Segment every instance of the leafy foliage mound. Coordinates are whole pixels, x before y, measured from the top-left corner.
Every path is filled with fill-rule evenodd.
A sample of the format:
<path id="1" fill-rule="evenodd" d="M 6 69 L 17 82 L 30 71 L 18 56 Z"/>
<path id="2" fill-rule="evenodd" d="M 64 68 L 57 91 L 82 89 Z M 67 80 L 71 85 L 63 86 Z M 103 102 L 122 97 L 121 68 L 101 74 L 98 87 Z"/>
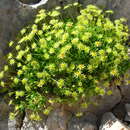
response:
<path id="1" fill-rule="evenodd" d="M 8 65 L 5 65 L 3 70 L 0 72 L 1 84 L 2 87 L 6 87 L 9 91 L 9 95 L 11 100 L 10 103 L 15 105 L 14 113 L 10 116 L 14 116 L 25 109 L 33 111 L 29 118 L 37 120 L 41 118 L 38 115 L 39 112 L 43 111 L 44 114 L 48 114 L 52 109 L 54 104 L 57 103 L 61 104 L 66 103 L 70 106 L 79 101 L 79 99 L 83 99 L 83 102 L 81 103 L 81 107 L 87 107 L 88 103 L 88 99 L 95 95 L 102 95 L 106 94 L 110 95 L 112 93 L 110 90 L 106 92 L 106 87 L 109 87 L 111 82 L 115 80 L 119 81 L 121 76 L 125 73 L 129 66 L 127 48 L 124 44 L 125 44 L 128 39 L 128 27 L 124 23 L 125 19 L 121 18 L 112 22 L 109 17 L 110 14 L 113 13 L 110 9 L 104 12 L 97 7 L 93 5 L 89 5 L 84 10 L 79 4 L 76 3 L 65 6 L 64 8 L 58 7 L 51 11 L 40 10 L 35 19 L 34 24 L 22 29 L 17 39 L 9 43 L 9 47 L 16 48 L 12 52 L 8 54 Z M 73 7 L 80 9 L 80 12 L 78 16 L 73 18 L 72 17 L 68 18 L 62 17 L 62 12 Z"/>

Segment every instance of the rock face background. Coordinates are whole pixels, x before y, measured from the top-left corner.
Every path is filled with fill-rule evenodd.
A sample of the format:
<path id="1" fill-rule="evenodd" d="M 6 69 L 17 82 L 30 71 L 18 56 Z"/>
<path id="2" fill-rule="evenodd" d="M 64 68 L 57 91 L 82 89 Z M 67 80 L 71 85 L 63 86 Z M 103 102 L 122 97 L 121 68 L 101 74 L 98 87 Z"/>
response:
<path id="1" fill-rule="evenodd" d="M 82 4 L 85 6 L 89 4 L 95 4 L 104 9 L 111 9 L 115 11 L 113 18 L 115 18 L 124 17 L 128 19 L 128 24 L 130 27 L 130 0 L 41 0 L 39 3 L 39 0 L 0 0 L 0 59 L 6 54 L 10 51 L 9 50 L 7 44 L 9 41 L 14 39 L 21 28 L 22 28 L 32 21 L 37 11 L 41 8 L 50 9 L 58 5 L 62 6 L 73 2 L 78 2 Z M 89 109 L 85 110 L 85 114 L 80 118 L 74 117 L 73 112 L 69 113 L 66 111 L 62 111 L 59 109 L 51 113 L 49 117 L 48 117 L 43 121 L 36 124 L 28 120 L 27 115 L 26 116 L 23 123 L 22 130 L 97 130 L 98 122 L 98 117 L 104 113 L 108 111 L 112 111 L 116 116 L 116 114 L 118 115 L 120 119 L 124 119 L 125 113 L 121 113 L 120 110 L 123 110 L 121 106 L 122 106 L 122 101 L 124 101 L 125 101 L 125 103 L 130 102 L 130 96 L 129 94 L 130 90 L 130 86 L 124 86 L 124 88 L 116 88 L 113 90 L 115 95 L 103 97 L 99 97 L 96 99 L 99 103 L 100 105 L 96 107 L 90 107 Z M 8 107 L 5 103 L 1 97 L 0 104 L 0 130 L 16 130 L 15 127 L 16 122 L 14 121 L 8 121 L 8 112 L 9 108 Z M 120 121 L 113 116 L 113 115 L 109 113 L 103 117 L 103 121 L 104 120 L 109 120 L 108 118 L 112 118 L 112 120 L 118 120 L 116 121 L 120 123 Z M 127 129 L 122 123 L 119 125 L 121 125 L 126 129 Z M 105 127 L 101 126 L 100 129 L 101 130 Z M 1 64 L 2 64 L 3 60 L 0 60 Z M 77 13 L 75 12 L 68 12 L 71 13 Z M 122 114 L 123 115 L 119 115 L 118 113 Z M 23 3 L 27 3 L 28 4 L 23 4 Z M 107 118 L 105 119 L 104 119 L 106 116 Z"/>

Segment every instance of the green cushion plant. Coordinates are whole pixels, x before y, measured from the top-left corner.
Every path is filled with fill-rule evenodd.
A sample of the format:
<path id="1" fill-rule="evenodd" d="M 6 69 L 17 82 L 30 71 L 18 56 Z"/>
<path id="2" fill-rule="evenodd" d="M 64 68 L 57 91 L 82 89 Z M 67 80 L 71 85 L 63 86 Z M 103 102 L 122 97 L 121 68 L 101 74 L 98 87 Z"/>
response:
<path id="1" fill-rule="evenodd" d="M 42 111 L 47 115 L 52 110 L 55 103 L 72 105 L 79 101 L 79 99 L 83 99 L 83 101 L 80 105 L 83 107 L 87 107 L 89 99 L 93 96 L 98 95 L 111 94 L 111 91 L 106 91 L 106 87 L 109 87 L 111 82 L 115 80 L 120 81 L 122 77 L 129 68 L 129 59 L 127 51 L 129 49 L 124 45 L 128 39 L 128 27 L 124 24 L 125 19 L 121 18 L 112 22 L 108 16 L 113 13 L 110 9 L 104 12 L 97 7 L 93 5 L 88 5 L 86 8 L 82 9 L 82 6 L 76 3 L 65 6 L 64 8 L 58 7 L 51 11 L 40 10 L 35 19 L 34 24 L 22 29 L 16 40 L 9 43 L 9 47 L 15 50 L 7 55 L 8 63 L 0 73 L 1 82 L 1 86 L 8 88 L 10 99 L 11 99 L 10 104 L 13 104 L 15 106 L 14 113 L 11 113 L 11 116 L 15 116 L 21 112 L 27 110 L 31 110 L 30 118 L 36 120 L 40 119 L 38 113 Z M 62 12 L 69 9 L 74 7 L 80 9 L 80 12 L 78 16 L 73 18 L 71 17 L 62 17 Z"/>

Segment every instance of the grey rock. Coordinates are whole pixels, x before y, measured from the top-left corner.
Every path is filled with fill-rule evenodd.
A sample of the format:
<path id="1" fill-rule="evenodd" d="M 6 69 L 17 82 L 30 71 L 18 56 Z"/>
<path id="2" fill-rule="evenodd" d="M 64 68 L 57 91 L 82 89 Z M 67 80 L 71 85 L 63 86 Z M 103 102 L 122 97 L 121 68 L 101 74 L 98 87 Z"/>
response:
<path id="1" fill-rule="evenodd" d="M 47 130 L 66 130 L 67 128 L 67 124 L 69 120 L 71 117 L 71 113 L 64 111 L 61 110 L 61 109 L 57 109 L 51 113 L 48 117 L 46 124 L 47 126 Z"/>
<path id="2" fill-rule="evenodd" d="M 4 96 L 0 96 L 0 130 L 8 130 L 8 118 L 9 108 L 3 97 Z"/>
<path id="3" fill-rule="evenodd" d="M 130 122 L 130 104 L 125 104 L 126 112 L 127 112 L 124 120 L 128 122 Z"/>
<path id="4" fill-rule="evenodd" d="M 45 126 L 44 121 L 34 122 L 30 120 L 26 117 L 25 118 L 23 122 L 23 125 L 21 129 L 22 130 L 46 130 L 44 128 Z"/>
<path id="5" fill-rule="evenodd" d="M 130 104 L 125 104 L 125 106 L 128 116 L 130 116 Z"/>
<path id="6" fill-rule="evenodd" d="M 17 130 L 16 127 L 16 120 L 8 120 L 8 130 Z"/>
<path id="7" fill-rule="evenodd" d="M 125 17 L 130 20 L 130 16 L 128 15 L 130 11 L 129 7 L 130 5 L 130 1 L 128 0 L 123 0 L 125 1 L 120 0 L 116 0 L 115 5 L 116 9 L 115 7 L 116 15 L 115 17 L 117 18 L 121 17 Z M 130 21 L 129 20 L 129 22 L 130 22 Z"/>
<path id="8" fill-rule="evenodd" d="M 93 4 L 97 5 L 102 8 L 108 9 L 112 9 L 114 12 L 113 18 L 116 19 L 122 17 L 126 17 L 124 18 L 128 19 L 128 24 L 130 28 L 130 17 L 129 12 L 130 14 L 130 7 L 129 9 L 130 5 L 130 1 L 128 0 L 79 0 L 80 2 L 81 3 L 85 6 L 89 4 Z"/>
<path id="9" fill-rule="evenodd" d="M 8 127 L 8 119 L 3 119 L 5 120 L 0 121 L 0 130 L 9 130 Z M 13 130 L 15 130 L 14 128 Z"/>
<path id="10" fill-rule="evenodd" d="M 107 0 L 97 0 L 96 5 L 100 7 L 101 8 L 106 8 L 107 6 Z"/>
<path id="11" fill-rule="evenodd" d="M 112 112 L 119 120 L 123 120 L 125 117 L 126 113 L 125 104 L 121 102 L 122 103 L 117 104 L 119 105 L 114 106 L 113 110 L 112 108 Z"/>
<path id="12" fill-rule="evenodd" d="M 21 130 L 22 124 L 23 124 L 24 114 L 23 113 L 19 113 L 19 115 L 14 119 L 13 120 L 9 119 L 8 120 L 8 129 L 11 130 Z M 11 112 L 11 107 L 10 110 Z"/>
<path id="13" fill-rule="evenodd" d="M 48 118 L 47 116 L 43 116 L 43 117 L 41 121 L 32 121 L 29 119 L 27 113 L 23 121 L 23 126 L 22 124 L 21 130 L 67 130 L 67 124 L 70 118 L 71 118 L 71 114 L 68 112 L 62 111 L 61 109 L 57 109 L 53 111 L 48 115 Z"/>
<path id="14" fill-rule="evenodd" d="M 124 84 L 120 86 L 120 88 L 122 96 L 122 102 L 126 103 L 130 103 L 130 84 L 128 84 L 124 83 Z M 130 80 L 130 70 L 126 73 L 129 75 L 127 79 L 126 77 L 125 80 Z"/>
<path id="15" fill-rule="evenodd" d="M 33 4 L 38 3 L 42 0 L 18 0 L 21 2 L 25 4 Z"/>
<path id="16" fill-rule="evenodd" d="M 94 3 L 98 0 L 79 0 L 80 3 L 85 7 L 89 4 L 96 4 Z"/>
<path id="17" fill-rule="evenodd" d="M 46 120 L 47 116 L 43 116 L 43 114 L 39 115 L 42 117 L 42 120 L 38 121 L 33 121 L 29 119 L 29 113 L 27 110 L 24 119 L 23 117 L 22 125 L 20 130 L 46 130 Z"/>
<path id="18" fill-rule="evenodd" d="M 9 48 L 8 48 L 7 44 L 10 40 L 15 38 L 15 37 L 19 31 L 19 30 L 25 26 L 34 18 L 34 13 L 35 15 L 41 5 L 43 6 L 47 0 L 43 2 L 43 0 L 42 1 L 42 3 L 35 7 L 35 4 L 31 5 L 32 6 L 26 4 L 22 4 L 19 0 L 1 0 L 0 3 L 0 35 L 0 57 L 1 57 L 9 52 Z"/>
<path id="19" fill-rule="evenodd" d="M 127 113 L 124 119 L 124 121 L 129 122 L 130 122 L 130 115 L 129 117 Z"/>
<path id="20" fill-rule="evenodd" d="M 3 99 L 0 103 L 0 121 L 1 121 L 8 118 L 9 108 L 7 104 L 7 102 L 6 104 L 4 100 Z"/>
<path id="21" fill-rule="evenodd" d="M 90 113 L 87 113 L 81 117 L 74 117 L 76 116 L 72 117 L 72 118 L 69 123 L 68 126 L 68 130 L 97 130 L 97 118 L 94 114 Z"/>
<path id="22" fill-rule="evenodd" d="M 109 111 L 107 114 L 106 112 L 103 116 L 100 127 L 99 126 L 99 130 L 128 130 L 130 129 L 126 126 L 111 113 Z"/>
<path id="23" fill-rule="evenodd" d="M 129 12 L 130 14 L 130 7 L 129 9 L 130 5 L 130 1 L 128 0 L 122 0 L 124 1 L 120 0 L 109 0 L 107 4 L 107 8 L 110 9 L 114 10 L 114 13 L 113 18 L 116 19 L 122 17 L 126 18 L 128 20 L 128 24 L 130 28 L 130 17 Z"/>
<path id="24" fill-rule="evenodd" d="M 106 112 L 110 111 L 113 107 L 121 101 L 121 95 L 119 89 L 116 87 L 114 86 L 109 89 L 112 91 L 112 95 L 108 95 L 106 94 L 103 96 L 97 96 L 91 97 L 90 102 L 93 104 L 91 104 L 86 108 L 81 108 L 79 104 L 83 102 L 81 101 L 80 100 L 78 105 L 78 103 L 72 106 L 73 107 L 67 106 L 63 106 L 65 107 L 65 111 L 66 110 L 73 112 L 73 113 L 81 111 L 82 112 L 89 112 L 93 113 L 99 117 Z"/>
<path id="25" fill-rule="evenodd" d="M 98 96 L 91 100 L 94 102 L 97 102 L 98 105 L 96 106 L 91 106 L 89 107 L 89 111 L 91 111 L 96 114 L 100 116 L 101 115 L 108 111 L 109 111 L 117 104 L 121 101 L 121 95 L 119 89 L 114 86 L 109 89 L 112 91 L 112 95 L 110 95 Z"/>
<path id="26" fill-rule="evenodd" d="M 48 10 L 50 10 L 57 6 L 65 7 L 63 6 L 76 2 L 78 2 L 78 0 L 55 0 L 51 1 L 53 0 L 48 0 L 45 5 L 44 8 Z M 69 8 L 69 9 L 62 11 L 63 17 L 67 18 L 70 17 L 68 18 L 72 17 L 71 18 L 78 15 L 79 14 L 79 10 L 76 8 Z"/>

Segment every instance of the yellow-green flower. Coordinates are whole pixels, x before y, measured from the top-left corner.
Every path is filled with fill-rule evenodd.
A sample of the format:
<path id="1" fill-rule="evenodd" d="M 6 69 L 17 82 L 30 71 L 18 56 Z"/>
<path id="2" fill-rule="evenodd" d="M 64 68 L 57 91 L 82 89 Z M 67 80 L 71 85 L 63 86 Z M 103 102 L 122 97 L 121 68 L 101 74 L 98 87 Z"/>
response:
<path id="1" fill-rule="evenodd" d="M 50 111 L 51 113 L 52 107 L 50 107 L 46 108 L 43 112 L 43 114 L 48 115 L 49 115 Z"/>
<path id="2" fill-rule="evenodd" d="M 18 62 L 17 65 L 17 67 L 21 67 L 22 65 L 22 64 Z"/>
<path id="3" fill-rule="evenodd" d="M 15 64 L 15 60 L 14 59 L 10 59 L 10 62 L 9 60 L 10 65 L 14 65 Z"/>
<path id="4" fill-rule="evenodd" d="M 42 29 L 41 31 L 40 29 L 38 32 L 38 35 L 42 35 L 43 33 Z"/>
<path id="5" fill-rule="evenodd" d="M 26 33 L 26 28 L 23 28 L 20 32 L 22 35 Z"/>
<path id="6" fill-rule="evenodd" d="M 61 52 L 58 56 L 58 58 L 62 59 L 65 58 L 66 54 L 65 56 L 65 52 Z"/>
<path id="7" fill-rule="evenodd" d="M 78 90 L 79 93 L 83 93 L 84 91 L 83 87 L 79 87 Z"/>
<path id="8" fill-rule="evenodd" d="M 105 61 L 107 57 L 105 56 L 100 56 L 100 61 L 104 62 Z"/>
<path id="9" fill-rule="evenodd" d="M 14 42 L 12 41 L 10 42 L 9 43 L 9 47 L 13 46 Z"/>
<path id="10" fill-rule="evenodd" d="M 25 78 L 22 79 L 22 84 L 25 85 L 26 84 L 28 80 Z"/>
<path id="11" fill-rule="evenodd" d="M 8 71 L 9 69 L 8 65 L 5 65 L 4 67 L 4 71 Z"/>
<path id="12" fill-rule="evenodd" d="M 85 65 L 83 64 L 79 64 L 77 68 L 80 70 L 83 70 L 85 67 Z"/>
<path id="13" fill-rule="evenodd" d="M 8 55 L 8 59 L 11 59 L 13 57 L 12 53 L 9 53 Z"/>
<path id="14" fill-rule="evenodd" d="M 39 72 L 36 74 L 38 78 L 42 78 L 43 77 L 43 73 L 41 72 Z"/>
<path id="15" fill-rule="evenodd" d="M 79 38 L 75 38 L 71 41 L 72 43 L 73 44 L 77 44 L 79 42 Z"/>
<path id="16" fill-rule="evenodd" d="M 78 112 L 77 114 L 76 112 L 76 117 L 80 117 L 84 114 L 82 112 Z"/>
<path id="17" fill-rule="evenodd" d="M 55 50 L 54 48 L 50 48 L 49 53 L 52 54 L 56 51 Z"/>
<path id="18" fill-rule="evenodd" d="M 112 91 L 110 89 L 108 92 L 107 90 L 107 95 L 110 95 L 108 96 L 112 95 Z"/>
<path id="19" fill-rule="evenodd" d="M 18 84 L 19 80 L 18 78 L 14 78 L 14 83 L 17 84 Z"/>
<path id="20" fill-rule="evenodd" d="M 82 71 L 76 71 L 75 73 L 74 71 L 74 76 L 78 78 L 79 76 L 80 78 L 81 72 Z"/>
<path id="21" fill-rule="evenodd" d="M 96 57 L 97 55 L 97 53 L 93 51 L 91 53 L 90 51 L 90 55 L 93 57 Z"/>
<path id="22" fill-rule="evenodd" d="M 51 64 L 48 66 L 47 67 L 50 71 L 54 71 L 56 68 L 55 64 Z"/>
<path id="23" fill-rule="evenodd" d="M 111 70 L 110 74 L 113 76 L 118 76 L 118 70 L 116 69 L 112 69 L 114 70 Z"/>
<path id="24" fill-rule="evenodd" d="M 59 6 L 58 6 L 54 9 L 59 10 L 62 8 Z"/>
<path id="25" fill-rule="evenodd" d="M 28 54 L 27 57 L 27 61 L 30 61 L 32 59 L 32 55 L 30 54 Z"/>
<path id="26" fill-rule="evenodd" d="M 0 82 L 0 86 L 5 87 L 5 83 L 6 82 L 2 81 Z"/>
<path id="27" fill-rule="evenodd" d="M 17 45 L 16 48 L 17 51 L 20 50 L 21 46 L 19 45 Z"/>
<path id="28" fill-rule="evenodd" d="M 38 83 L 38 87 L 42 87 L 45 83 L 45 81 L 44 80 L 40 80 Z"/>
<path id="29" fill-rule="evenodd" d="M 57 82 L 58 87 L 61 88 L 64 86 L 64 79 L 59 79 Z"/>
<path id="30" fill-rule="evenodd" d="M 33 43 L 31 46 L 32 49 L 35 49 L 37 47 L 36 43 Z"/>
<path id="31" fill-rule="evenodd" d="M 79 24 L 79 26 L 78 24 L 76 28 L 79 30 L 77 31 L 83 31 L 87 28 L 84 26 Z"/>
<path id="32" fill-rule="evenodd" d="M 59 21 L 56 19 L 52 19 L 51 21 L 50 19 L 50 24 L 54 25 L 58 23 Z"/>
<path id="33" fill-rule="evenodd" d="M 64 33 L 62 37 L 62 38 L 65 42 L 69 37 L 69 34 L 68 33 Z"/>
<path id="34" fill-rule="evenodd" d="M 71 4 L 69 4 L 65 6 L 64 5 L 64 9 L 69 9 L 67 8 L 71 7 Z"/>
<path id="35" fill-rule="evenodd" d="M 60 15 L 60 12 L 55 10 L 50 14 L 50 16 L 55 17 Z"/>
<path id="36" fill-rule="evenodd" d="M 18 76 L 19 76 L 23 74 L 23 72 L 24 71 L 20 70 L 17 72 Z"/>
<path id="37" fill-rule="evenodd" d="M 25 65 L 23 65 L 22 68 L 23 71 L 25 71 L 29 68 Z"/>
<path id="38" fill-rule="evenodd" d="M 24 91 L 16 91 L 16 98 L 21 97 L 23 97 L 25 93 Z"/>
<path id="39" fill-rule="evenodd" d="M 107 48 L 106 51 L 107 53 L 111 53 L 112 51 L 112 49 L 111 48 Z"/>
<path id="40" fill-rule="evenodd" d="M 104 89 L 100 89 L 99 93 L 100 93 L 101 96 L 105 95 L 105 90 Z"/>
<path id="41" fill-rule="evenodd" d="M 102 48 L 101 51 L 100 49 L 98 53 L 103 56 L 104 54 L 105 56 L 105 52 Z"/>
<path id="42" fill-rule="evenodd" d="M 48 55 L 50 54 L 45 53 L 44 56 L 45 59 L 48 60 L 50 56 Z"/>
<path id="43" fill-rule="evenodd" d="M 1 80 L 4 76 L 4 71 L 1 71 L 0 74 L 0 78 Z"/>
<path id="44" fill-rule="evenodd" d="M 102 43 L 100 41 L 96 41 L 95 43 L 96 47 L 102 46 L 101 45 Z"/>
<path id="45" fill-rule="evenodd" d="M 71 91 L 67 90 L 64 91 L 66 92 L 64 92 L 66 96 L 70 96 L 72 94 Z"/>
<path id="46" fill-rule="evenodd" d="M 41 49 L 42 48 L 46 48 L 47 47 L 47 43 L 45 39 L 43 38 L 42 37 L 39 41 Z"/>
<path id="47" fill-rule="evenodd" d="M 93 67 L 92 65 L 88 65 L 87 68 L 89 72 L 92 72 L 94 68 Z"/>
<path id="48" fill-rule="evenodd" d="M 74 22 L 67 22 L 66 25 L 68 27 L 72 27 L 73 23 Z"/>
<path id="49" fill-rule="evenodd" d="M 60 66 L 60 70 L 64 70 L 68 68 L 66 67 L 68 67 L 66 63 L 61 63 Z"/>

